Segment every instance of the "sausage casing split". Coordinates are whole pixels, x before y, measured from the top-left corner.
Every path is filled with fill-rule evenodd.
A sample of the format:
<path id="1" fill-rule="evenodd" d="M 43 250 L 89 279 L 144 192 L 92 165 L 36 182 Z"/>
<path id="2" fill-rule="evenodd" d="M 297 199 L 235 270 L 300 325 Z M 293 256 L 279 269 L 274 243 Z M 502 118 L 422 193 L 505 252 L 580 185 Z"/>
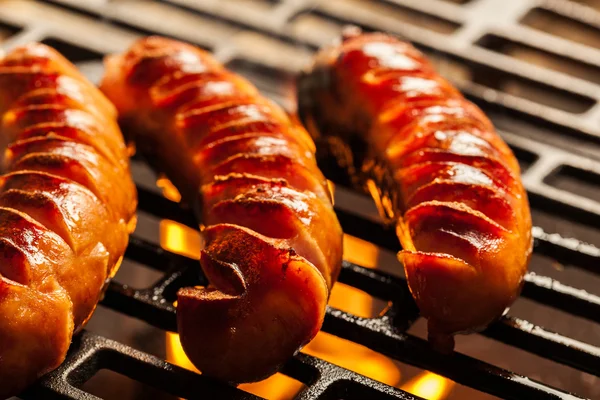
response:
<path id="1" fill-rule="evenodd" d="M 208 287 L 183 289 L 179 291 L 177 309 L 178 327 L 183 347 L 191 361 L 205 374 L 233 382 L 255 381 L 274 373 L 279 366 L 316 335 L 322 324 L 329 292 L 340 270 L 342 251 L 342 232 L 332 207 L 331 196 L 326 181 L 316 166 L 314 143 L 306 131 L 286 115 L 281 108 L 265 98 L 246 80 L 228 71 L 207 53 L 190 45 L 158 37 L 139 40 L 125 54 L 110 56 L 106 61 L 107 72 L 101 87 L 118 109 L 125 133 L 132 137 L 138 149 L 176 185 L 184 202 L 192 205 L 203 227 L 202 232 L 205 246 L 201 253 L 201 266 L 210 283 Z"/>
<path id="2" fill-rule="evenodd" d="M 364 185 L 375 199 L 384 219 L 394 224 L 403 249 L 398 255 L 404 266 L 411 292 L 428 323 L 430 340 L 441 349 L 448 350 L 453 347 L 452 334 L 481 329 L 500 316 L 519 294 L 532 248 L 531 221 L 527 197 L 519 178 L 519 166 L 512 152 L 497 134 L 490 122 L 478 108 L 467 100 L 449 83 L 438 75 L 422 54 L 409 44 L 383 34 L 361 34 L 357 29 L 349 29 L 339 45 L 323 49 L 316 57 L 313 67 L 298 79 L 299 114 L 313 136 L 333 146 L 341 164 L 348 166 L 358 185 Z"/>
<path id="3" fill-rule="evenodd" d="M 126 248 L 129 234 L 135 226 L 136 192 L 129 172 L 128 153 L 116 121 L 116 111 L 102 93 L 76 71 L 74 66 L 55 51 L 41 44 L 31 44 L 14 50 L 0 60 L 1 169 L 0 184 L 0 399 L 16 394 L 42 374 L 57 367 L 65 358 L 73 333 L 81 328 L 91 315 L 104 289 L 106 280 L 115 274 Z"/>

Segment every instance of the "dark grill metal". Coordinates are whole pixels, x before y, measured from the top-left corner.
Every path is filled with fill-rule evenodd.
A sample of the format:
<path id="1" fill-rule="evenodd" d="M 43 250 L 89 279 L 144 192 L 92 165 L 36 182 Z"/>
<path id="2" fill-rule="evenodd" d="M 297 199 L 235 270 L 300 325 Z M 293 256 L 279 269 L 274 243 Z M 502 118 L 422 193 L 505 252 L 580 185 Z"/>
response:
<path id="1" fill-rule="evenodd" d="M 387 30 L 411 41 L 432 57 L 442 71 L 488 113 L 522 163 L 524 183 L 528 190 L 536 224 L 546 223 L 534 228 L 535 253 L 596 274 L 600 265 L 600 248 L 552 233 L 554 226 L 543 215 L 557 216 L 587 228 L 600 226 L 600 50 L 600 15 L 598 2 L 579 0 L 577 4 L 566 1 L 484 0 L 380 0 L 376 1 L 334 0 L 191 1 L 55 0 L 45 4 L 25 0 L 0 3 L 0 33 L 5 49 L 32 40 L 43 41 L 59 49 L 95 81 L 102 74 L 101 55 L 124 50 L 136 36 L 155 33 L 189 41 L 211 50 L 229 67 L 247 74 L 263 91 L 290 109 L 291 78 L 307 63 L 312 52 L 338 34 L 342 24 L 352 23 L 367 29 Z M 404 279 L 345 261 L 340 281 L 393 304 L 380 318 L 363 318 L 329 307 L 323 330 L 365 346 L 394 359 L 447 377 L 459 383 L 505 399 L 581 398 L 459 353 L 446 356 L 432 351 L 424 340 L 406 332 L 419 316 Z M 257 398 L 246 392 L 186 370 L 115 341 L 86 331 L 76 337 L 66 362 L 20 396 L 25 399 L 97 399 L 79 388 L 101 369 L 109 369 L 182 398 Z M 138 231 L 132 238 L 125 258 L 161 272 L 162 278 L 149 288 L 140 290 L 112 281 L 101 304 L 167 331 L 176 331 L 174 300 L 178 287 L 203 283 L 197 261 L 165 250 L 140 236 Z M 416 397 L 301 352 L 287 363 L 282 372 L 306 385 L 297 399 L 412 399 Z M 512 316 L 506 316 L 481 334 L 596 376 L 600 376 L 600 348 L 566 337 Z M 523 297 L 600 324 L 600 297 L 532 272 L 527 275 Z M 345 232 L 392 251 L 400 250 L 394 234 L 375 219 L 348 209 L 341 200 L 335 207 Z M 139 211 L 196 228 L 192 215 L 147 185 L 139 186 Z M 344 183 L 344 177 L 324 160 L 323 168 L 330 179 Z M 597 230 L 583 240 L 600 242 Z M 561 61 L 572 67 L 564 71 Z"/>

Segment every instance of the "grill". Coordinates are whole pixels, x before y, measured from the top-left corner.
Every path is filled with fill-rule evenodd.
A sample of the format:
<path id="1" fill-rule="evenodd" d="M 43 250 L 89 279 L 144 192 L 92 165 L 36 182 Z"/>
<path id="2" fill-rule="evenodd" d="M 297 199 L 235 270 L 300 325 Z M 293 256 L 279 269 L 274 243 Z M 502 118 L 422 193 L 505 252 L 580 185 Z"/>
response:
<path id="1" fill-rule="evenodd" d="M 470 398 L 559 399 L 600 398 L 600 297 L 577 287 L 598 288 L 600 259 L 600 244 L 600 104 L 600 0 L 528 0 L 331 0 L 176 0 L 160 1 L 90 0 L 12 1 L 0 3 L 0 37 L 5 50 L 33 39 L 55 46 L 96 83 L 102 73 L 102 55 L 122 51 L 138 36 L 154 33 L 188 41 L 214 52 L 218 59 L 249 78 L 265 93 L 292 110 L 293 77 L 308 61 L 314 51 L 337 35 L 344 24 L 351 23 L 368 30 L 386 30 L 413 42 L 431 57 L 441 71 L 488 114 L 520 160 L 534 216 L 535 255 L 521 296 L 530 301 L 527 307 L 517 307 L 535 320 L 548 308 L 559 310 L 556 326 L 573 334 L 569 321 L 588 328 L 576 339 L 547 329 L 509 313 L 479 335 L 458 340 L 458 352 L 446 357 L 431 350 L 424 339 L 418 313 L 398 266 L 391 258 L 382 271 L 345 261 L 339 281 L 390 304 L 381 314 L 369 319 L 329 306 L 323 331 L 364 346 L 404 364 L 434 372 L 472 389 Z M 148 231 L 156 231 L 156 220 L 169 220 L 197 230 L 192 214 L 162 195 L 143 160 L 134 157 L 132 166 L 139 191 L 140 224 L 131 240 L 121 272 L 109 286 L 99 313 L 111 309 L 164 331 L 176 331 L 174 300 L 179 287 L 205 283 L 195 259 L 165 250 Z M 135 345 L 127 345 L 86 329 L 75 338 L 65 363 L 19 396 L 24 399 L 98 399 L 84 390 L 87 381 L 106 369 L 161 390 L 168 397 L 253 399 L 257 396 L 164 361 L 164 356 L 151 355 L 153 343 L 138 337 Z M 304 384 L 297 399 L 415 399 L 419 397 L 301 352 L 284 366 L 282 373 Z M 323 157 L 322 169 L 336 184 L 336 210 L 345 232 L 391 252 L 400 249 L 393 232 L 385 228 L 365 203 L 365 197 L 345 188 L 347 178 Z M 499 349 L 522 349 L 524 363 L 550 365 L 580 383 L 555 390 L 553 372 L 525 376 L 494 365 L 460 352 L 470 340 Z M 140 290 L 119 281 L 121 276 L 137 276 L 141 268 L 156 279 Z M 93 318 L 90 325 L 108 325 L 103 331 L 121 329 L 114 320 Z M 526 352 L 540 356 L 526 358 Z M 557 281 L 564 278 L 573 286 Z"/>

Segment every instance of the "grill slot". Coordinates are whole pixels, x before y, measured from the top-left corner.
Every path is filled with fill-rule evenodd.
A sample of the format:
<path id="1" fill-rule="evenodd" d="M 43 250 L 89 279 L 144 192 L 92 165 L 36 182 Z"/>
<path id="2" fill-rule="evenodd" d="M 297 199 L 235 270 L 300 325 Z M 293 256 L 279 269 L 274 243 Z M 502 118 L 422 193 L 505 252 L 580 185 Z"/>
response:
<path id="1" fill-rule="evenodd" d="M 580 114 L 590 109 L 596 103 L 593 99 L 553 88 L 548 86 L 526 81 L 526 80 L 513 77 L 507 74 L 499 73 L 490 69 L 481 69 L 474 71 L 472 78 L 473 82 L 508 94 L 571 113 Z"/>
<path id="2" fill-rule="evenodd" d="M 4 23 L 0 23 L 0 42 L 2 42 L 19 32 L 20 29 L 12 25 Z"/>
<path id="3" fill-rule="evenodd" d="M 69 43 L 57 38 L 50 37 L 43 40 L 42 43 L 43 43 L 54 48 L 71 61 L 77 64 L 84 62 L 95 61 L 99 60 L 102 56 L 101 54 Z"/>
<path id="4" fill-rule="evenodd" d="M 386 15 L 394 19 L 400 23 L 404 23 L 431 30 L 438 33 L 449 34 L 454 32 L 460 27 L 459 23 L 400 5 L 392 1 L 386 0 L 378 0 L 365 4 L 359 5 L 366 12 L 372 12 Z M 356 7 L 360 0 L 342 0 L 342 7 Z"/>
<path id="5" fill-rule="evenodd" d="M 485 36 L 476 43 L 480 46 L 541 67 L 550 69 L 598 84 L 600 83 L 600 68 L 592 65 L 547 51 L 538 49 L 535 47 L 496 35 L 491 34 Z"/>
<path id="6" fill-rule="evenodd" d="M 569 18 L 555 11 L 542 8 L 537 8 L 532 10 L 520 21 L 525 25 L 544 32 L 558 36 L 571 41 L 595 48 L 600 48 L 600 29 L 580 21 Z"/>
<path id="7" fill-rule="evenodd" d="M 151 386 L 142 384 L 135 380 L 108 369 L 102 369 L 82 386 L 82 390 L 92 394 L 101 398 L 116 398 L 120 397 L 124 398 L 136 395 L 159 400 L 176 400 L 179 398 Z M 107 385 L 106 382 L 111 382 L 111 385 Z"/>
<path id="8" fill-rule="evenodd" d="M 600 197 L 600 174 L 591 171 L 569 166 L 561 166 L 558 170 L 554 171 L 545 181 L 554 187 L 574 193 L 582 196 L 597 202 Z"/>
<path id="9" fill-rule="evenodd" d="M 509 95 L 521 98 L 528 101 L 571 113 L 578 114 L 583 113 L 595 105 L 596 101 L 592 98 L 558 86 L 516 75 L 505 70 L 497 68 L 489 64 L 450 55 L 443 51 L 426 48 L 422 48 L 438 69 L 442 73 L 458 85 L 480 92 L 484 89 L 477 86 L 494 89 Z"/>
<path id="10" fill-rule="evenodd" d="M 117 281 L 127 286 L 137 289 L 144 289 L 152 286 L 164 275 L 161 271 L 153 269 L 151 266 L 135 262 L 129 259 L 124 259 L 122 266 L 114 278 Z"/>
<path id="11" fill-rule="evenodd" d="M 528 170 L 531 165 L 538 159 L 538 156 L 534 153 L 519 147 L 514 146 L 510 146 L 518 161 L 521 169 L 521 174 Z"/>

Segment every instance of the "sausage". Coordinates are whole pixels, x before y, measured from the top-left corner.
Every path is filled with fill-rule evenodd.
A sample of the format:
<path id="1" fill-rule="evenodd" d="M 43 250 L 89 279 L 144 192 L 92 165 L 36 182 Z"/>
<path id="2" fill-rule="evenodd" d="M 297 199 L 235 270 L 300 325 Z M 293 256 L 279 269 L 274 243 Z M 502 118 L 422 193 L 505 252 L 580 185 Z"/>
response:
<path id="1" fill-rule="evenodd" d="M 519 294 L 532 250 L 531 220 L 527 197 L 519 178 L 519 165 L 511 151 L 498 135 L 485 115 L 436 72 L 422 54 L 409 44 L 381 33 L 363 34 L 356 28 L 346 30 L 340 43 L 321 50 L 315 58 L 314 63 L 298 80 L 299 114 L 312 135 L 328 145 L 332 153 L 337 154 L 339 163 L 347 167 L 356 184 L 365 188 L 375 200 L 384 219 L 395 227 L 403 249 L 399 254 L 411 292 L 423 316 L 428 319 L 429 340 L 440 350 L 449 351 L 454 347 L 453 334 L 480 330 L 502 315 Z"/>
<path id="2" fill-rule="evenodd" d="M 342 252 L 342 232 L 332 207 L 331 195 L 325 179 L 316 165 L 314 142 L 299 123 L 291 120 L 281 108 L 265 98 L 246 80 L 228 71 L 207 53 L 190 45 L 160 37 L 149 37 L 137 41 L 125 54 L 109 56 L 106 61 L 106 72 L 101 88 L 117 107 L 124 132 L 132 137 L 141 153 L 172 181 L 181 193 L 183 201 L 194 209 L 200 223 L 205 246 L 201 253 L 200 265 L 210 283 L 207 287 L 187 287 L 178 291 L 177 320 L 182 346 L 193 363 L 204 374 L 232 382 L 246 382 L 260 380 L 275 372 L 278 367 L 315 336 L 322 324 L 330 289 L 340 272 Z"/>
<path id="3" fill-rule="evenodd" d="M 35 43 L 15 49 L 0 60 L 0 111 L 2 127 L 0 133 L 0 165 L 2 169 L 0 179 L 0 399 L 16 394 L 41 375 L 57 367 L 64 359 L 72 337 L 89 319 L 101 296 L 107 280 L 116 274 L 128 242 L 128 235 L 135 227 L 136 191 L 129 174 L 128 153 L 116 121 L 116 110 L 102 94 L 76 70 L 72 64 L 51 48 Z"/>

